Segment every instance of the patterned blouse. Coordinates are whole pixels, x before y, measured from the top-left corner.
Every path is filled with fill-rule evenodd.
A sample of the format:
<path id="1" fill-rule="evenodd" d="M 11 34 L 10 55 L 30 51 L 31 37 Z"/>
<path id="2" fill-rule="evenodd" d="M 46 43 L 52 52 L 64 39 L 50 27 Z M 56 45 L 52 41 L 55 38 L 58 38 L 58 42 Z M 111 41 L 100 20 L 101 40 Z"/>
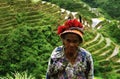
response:
<path id="1" fill-rule="evenodd" d="M 48 65 L 48 67 L 46 75 L 46 79 L 93 79 L 94 76 L 93 71 L 94 73 L 93 68 L 93 60 L 91 54 L 89 52 L 82 48 L 79 48 L 78 56 L 77 57 L 75 61 L 75 65 L 74 63 L 73 65 L 69 62 L 68 61 L 65 57 L 64 54 L 64 47 L 62 46 L 58 47 L 56 47 L 53 51 L 50 58 Z"/>

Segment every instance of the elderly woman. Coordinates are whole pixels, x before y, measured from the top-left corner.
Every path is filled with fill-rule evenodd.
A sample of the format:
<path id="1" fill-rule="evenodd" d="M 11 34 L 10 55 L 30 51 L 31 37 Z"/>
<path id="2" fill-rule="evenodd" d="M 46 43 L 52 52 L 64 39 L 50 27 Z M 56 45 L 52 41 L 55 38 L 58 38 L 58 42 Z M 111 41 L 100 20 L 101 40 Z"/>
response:
<path id="1" fill-rule="evenodd" d="M 83 41 L 83 25 L 76 19 L 69 19 L 71 20 L 67 20 L 64 24 L 64 25 L 58 27 L 58 34 L 60 37 L 63 43 L 63 46 L 56 47 L 53 51 L 50 58 L 48 65 L 47 73 L 46 75 L 46 79 L 93 79 L 94 74 L 93 73 L 93 62 L 92 57 L 90 53 L 84 49 L 78 46 L 80 46 L 80 45 Z"/>

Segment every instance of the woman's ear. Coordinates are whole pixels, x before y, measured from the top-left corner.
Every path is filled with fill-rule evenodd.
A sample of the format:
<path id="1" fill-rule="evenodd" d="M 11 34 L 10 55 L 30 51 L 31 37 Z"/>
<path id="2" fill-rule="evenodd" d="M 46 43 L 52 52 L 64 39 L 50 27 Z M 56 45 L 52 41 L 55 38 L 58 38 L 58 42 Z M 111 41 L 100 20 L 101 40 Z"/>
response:
<path id="1" fill-rule="evenodd" d="M 63 38 L 61 38 L 62 44 L 65 45 L 65 39 Z"/>
<path id="2" fill-rule="evenodd" d="M 81 42 L 80 40 L 79 46 L 83 46 L 84 42 L 83 39 Z"/>

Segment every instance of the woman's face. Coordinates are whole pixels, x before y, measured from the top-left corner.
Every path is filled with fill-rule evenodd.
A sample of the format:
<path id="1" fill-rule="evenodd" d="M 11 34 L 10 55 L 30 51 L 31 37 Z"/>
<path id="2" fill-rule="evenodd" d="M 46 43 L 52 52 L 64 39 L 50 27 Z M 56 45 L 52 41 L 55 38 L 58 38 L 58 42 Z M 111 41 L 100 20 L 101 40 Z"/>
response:
<path id="1" fill-rule="evenodd" d="M 75 53 L 78 49 L 79 43 L 80 45 L 81 40 L 80 40 L 78 35 L 72 33 L 70 34 L 65 34 L 63 40 L 62 39 L 63 43 L 64 47 L 65 47 L 65 51 L 67 51 L 67 53 L 71 53 L 71 54 Z"/>

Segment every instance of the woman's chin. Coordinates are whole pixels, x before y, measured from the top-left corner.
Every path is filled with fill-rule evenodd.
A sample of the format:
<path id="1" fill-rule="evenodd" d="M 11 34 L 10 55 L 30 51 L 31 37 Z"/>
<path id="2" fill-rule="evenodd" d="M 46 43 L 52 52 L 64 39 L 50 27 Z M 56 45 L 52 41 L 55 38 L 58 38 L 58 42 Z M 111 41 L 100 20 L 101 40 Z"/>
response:
<path id="1" fill-rule="evenodd" d="M 69 55 L 71 57 L 75 56 L 74 55 L 74 53 L 70 52 Z"/>

